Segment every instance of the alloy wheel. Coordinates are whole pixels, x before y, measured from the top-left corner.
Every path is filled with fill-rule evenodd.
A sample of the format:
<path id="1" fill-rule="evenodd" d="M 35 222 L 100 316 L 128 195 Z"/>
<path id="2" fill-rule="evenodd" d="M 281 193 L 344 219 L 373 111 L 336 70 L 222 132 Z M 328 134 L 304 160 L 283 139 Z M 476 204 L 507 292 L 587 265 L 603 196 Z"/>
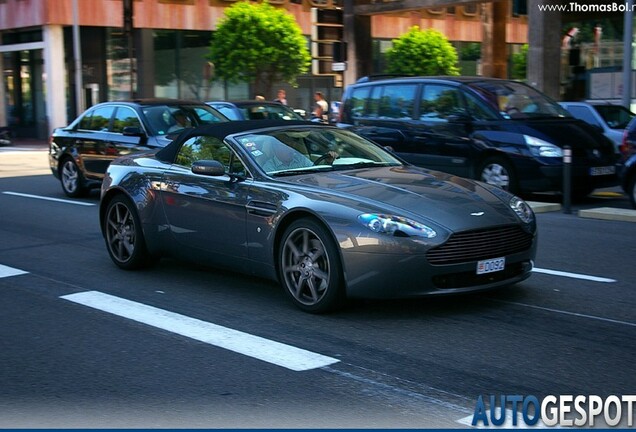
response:
<path id="1" fill-rule="evenodd" d="M 491 163 L 483 167 L 481 175 L 481 180 L 488 184 L 502 188 L 508 190 L 510 186 L 510 176 L 507 169 L 503 166 L 499 164 L 495 163 Z"/>
<path id="2" fill-rule="evenodd" d="M 329 256 L 324 244 L 317 234 L 305 227 L 294 229 L 286 238 L 282 250 L 282 275 L 286 287 L 295 300 L 301 304 L 311 306 L 318 304 L 327 293 L 329 286 L 331 266 Z"/>
<path id="3" fill-rule="evenodd" d="M 108 212 L 106 222 L 106 238 L 107 244 L 113 258 L 120 263 L 125 263 L 131 260 L 134 254 L 137 240 L 137 233 L 135 221 L 133 215 L 126 205 L 121 202 L 118 202 L 111 206 Z"/>
<path id="4" fill-rule="evenodd" d="M 76 164 L 71 159 L 67 159 L 62 166 L 61 173 L 61 180 L 64 191 L 69 195 L 72 196 L 78 192 L 80 185 L 80 175 L 79 170 Z"/>

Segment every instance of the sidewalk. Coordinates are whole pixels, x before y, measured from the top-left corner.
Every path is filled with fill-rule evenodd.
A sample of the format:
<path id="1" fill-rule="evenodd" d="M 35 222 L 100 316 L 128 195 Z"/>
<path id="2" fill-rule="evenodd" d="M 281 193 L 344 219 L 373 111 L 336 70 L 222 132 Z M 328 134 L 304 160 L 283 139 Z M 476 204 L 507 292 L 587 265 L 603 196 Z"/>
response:
<path id="1" fill-rule="evenodd" d="M 0 146 L 0 150 L 4 149 L 21 150 L 48 150 L 48 140 L 40 140 L 32 138 L 13 138 L 11 146 Z"/>

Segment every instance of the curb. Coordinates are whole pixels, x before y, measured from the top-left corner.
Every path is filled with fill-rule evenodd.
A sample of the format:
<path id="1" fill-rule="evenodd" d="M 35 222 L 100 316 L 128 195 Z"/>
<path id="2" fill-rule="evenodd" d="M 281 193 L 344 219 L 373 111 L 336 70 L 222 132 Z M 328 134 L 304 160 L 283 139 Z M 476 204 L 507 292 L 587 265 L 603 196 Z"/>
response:
<path id="1" fill-rule="evenodd" d="M 599 208 L 584 210 L 579 210 L 578 215 L 580 217 L 615 221 L 636 222 L 636 210 L 625 209 L 621 209 L 606 207 Z"/>
<path id="2" fill-rule="evenodd" d="M 618 208 L 604 207 L 588 209 L 578 211 L 578 217 L 584 218 L 617 221 L 632 222 L 636 222 L 636 210 Z M 541 213 L 561 211 L 562 207 L 561 204 L 555 203 L 548 203 L 529 201 L 526 203 L 528 203 L 535 213 Z"/>

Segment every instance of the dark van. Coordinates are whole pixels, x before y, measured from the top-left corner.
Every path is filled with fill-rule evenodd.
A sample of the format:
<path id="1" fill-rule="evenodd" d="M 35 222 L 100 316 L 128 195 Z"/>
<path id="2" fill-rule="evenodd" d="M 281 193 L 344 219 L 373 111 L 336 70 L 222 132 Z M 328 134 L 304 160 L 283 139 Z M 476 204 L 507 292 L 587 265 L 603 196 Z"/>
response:
<path id="1" fill-rule="evenodd" d="M 389 146 L 401 157 L 412 164 L 483 181 L 517 193 L 561 190 L 563 177 L 563 147 L 567 145 L 572 148 L 572 183 L 573 193 L 580 196 L 589 194 L 595 188 L 618 185 L 616 170 L 617 157 L 612 143 L 595 128 L 573 117 L 561 106 L 532 87 L 516 81 L 477 77 L 411 77 L 382 79 L 364 78 L 347 88 L 343 96 L 339 126 L 351 127 L 357 132 L 383 146 Z"/>

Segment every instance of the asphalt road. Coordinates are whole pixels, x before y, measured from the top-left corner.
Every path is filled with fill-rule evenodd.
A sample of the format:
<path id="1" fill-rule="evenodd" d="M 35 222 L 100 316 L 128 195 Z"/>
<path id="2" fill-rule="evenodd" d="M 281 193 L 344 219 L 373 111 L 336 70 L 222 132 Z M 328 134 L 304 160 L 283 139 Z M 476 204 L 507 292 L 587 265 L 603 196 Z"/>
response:
<path id="1" fill-rule="evenodd" d="M 636 307 L 634 262 L 636 223 L 584 219 L 558 212 L 538 214 L 540 242 L 535 274 L 519 285 L 486 294 L 431 299 L 353 302 L 345 311 L 317 317 L 295 309 L 275 283 L 165 259 L 146 271 L 128 272 L 117 269 L 109 259 L 98 226 L 98 196 L 68 201 L 56 180 L 36 163 L 27 176 L 16 176 L 6 156 L 0 153 L 0 427 L 5 428 L 221 428 L 420 428 L 463 427 L 462 419 L 471 418 L 479 395 L 618 395 L 635 393 Z"/>

